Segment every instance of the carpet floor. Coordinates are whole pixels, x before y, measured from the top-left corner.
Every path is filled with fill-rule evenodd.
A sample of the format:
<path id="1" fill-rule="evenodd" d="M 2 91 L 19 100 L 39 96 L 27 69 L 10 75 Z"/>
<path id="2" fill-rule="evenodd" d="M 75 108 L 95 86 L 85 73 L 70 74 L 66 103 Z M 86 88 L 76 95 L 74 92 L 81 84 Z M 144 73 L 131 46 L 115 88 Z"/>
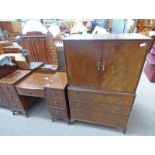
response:
<path id="1" fill-rule="evenodd" d="M 88 123 L 76 122 L 71 125 L 67 125 L 66 121 L 57 121 L 53 123 L 50 118 L 50 114 L 49 114 L 45 100 L 42 100 L 36 104 L 30 109 L 29 113 L 29 117 L 27 118 L 23 115 L 20 114 L 13 116 L 11 112 L 6 109 L 0 108 L 0 135 L 13 136 L 21 136 L 19 135 L 28 136 L 91 136 L 89 135 L 96 136 L 124 136 L 121 130 L 104 126 L 89 124 Z M 149 135 L 147 136 L 155 135 L 155 83 L 150 83 L 146 77 L 143 72 L 141 77 L 139 85 L 137 89 L 137 96 L 132 109 L 127 128 L 126 136 L 143 136 Z"/>

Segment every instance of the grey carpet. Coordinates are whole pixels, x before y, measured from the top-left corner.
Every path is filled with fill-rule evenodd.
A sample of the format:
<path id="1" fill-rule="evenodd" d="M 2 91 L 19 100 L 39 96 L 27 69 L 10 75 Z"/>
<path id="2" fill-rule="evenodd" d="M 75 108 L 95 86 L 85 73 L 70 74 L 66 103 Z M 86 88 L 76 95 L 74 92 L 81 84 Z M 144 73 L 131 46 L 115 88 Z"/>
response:
<path id="1" fill-rule="evenodd" d="M 40 101 L 34 106 L 33 106 L 29 112 L 29 118 L 27 118 L 23 115 L 15 115 L 14 117 L 10 111 L 2 108 L 0 108 L 0 135 L 31 135 L 38 136 L 42 135 L 61 136 L 69 135 L 76 136 L 85 135 L 90 136 L 88 135 L 96 136 L 94 135 L 111 136 L 123 136 L 121 130 L 104 126 L 94 125 L 86 123 L 76 122 L 71 125 L 67 125 L 66 121 L 61 121 L 51 122 L 50 115 L 48 111 L 47 106 L 44 100 Z M 128 129 L 125 135 L 128 136 L 135 135 L 155 135 L 155 83 L 150 83 L 143 73 L 137 90 L 137 95 L 130 117 L 128 123 Z"/>

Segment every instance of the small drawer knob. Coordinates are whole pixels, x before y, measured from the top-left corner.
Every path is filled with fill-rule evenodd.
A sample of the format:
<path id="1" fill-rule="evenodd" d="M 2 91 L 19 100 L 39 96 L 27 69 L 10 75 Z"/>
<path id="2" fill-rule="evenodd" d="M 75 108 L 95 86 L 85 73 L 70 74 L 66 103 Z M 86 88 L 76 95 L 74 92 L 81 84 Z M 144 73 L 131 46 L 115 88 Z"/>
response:
<path id="1" fill-rule="evenodd" d="M 56 115 L 59 115 L 60 113 L 57 109 L 55 112 Z"/>
<path id="2" fill-rule="evenodd" d="M 115 112 L 120 113 L 121 111 L 121 107 L 116 107 Z"/>
<path id="3" fill-rule="evenodd" d="M 11 95 L 10 97 L 13 99 L 14 97 Z"/>
<path id="4" fill-rule="evenodd" d="M 118 120 L 114 120 L 114 123 L 117 124 L 118 124 L 119 121 Z"/>
<path id="5" fill-rule="evenodd" d="M 77 113 L 77 118 L 80 118 L 80 112 Z"/>
<path id="6" fill-rule="evenodd" d="M 77 103 L 77 107 L 79 108 L 80 107 L 80 103 Z"/>
<path id="7" fill-rule="evenodd" d="M 56 96 L 56 92 L 54 91 L 52 91 L 52 96 Z"/>
<path id="8" fill-rule="evenodd" d="M 59 104 L 57 100 L 54 100 L 53 105 L 55 106 L 59 106 Z"/>
<path id="9" fill-rule="evenodd" d="M 80 96 L 80 92 L 77 91 L 77 95 Z"/>

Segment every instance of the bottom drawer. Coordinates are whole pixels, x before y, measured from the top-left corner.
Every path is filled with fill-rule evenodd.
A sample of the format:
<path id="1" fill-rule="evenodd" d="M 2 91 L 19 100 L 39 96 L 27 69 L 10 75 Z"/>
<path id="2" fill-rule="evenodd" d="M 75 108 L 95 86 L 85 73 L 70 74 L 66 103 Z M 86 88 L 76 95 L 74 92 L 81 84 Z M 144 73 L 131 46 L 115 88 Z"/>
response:
<path id="1" fill-rule="evenodd" d="M 63 108 L 56 108 L 50 107 L 50 112 L 52 117 L 58 118 L 65 119 L 67 118 L 67 114 L 65 109 Z"/>
<path id="2" fill-rule="evenodd" d="M 82 110 L 75 109 L 71 109 L 71 120 L 77 120 L 93 123 L 105 125 L 112 126 L 116 127 L 125 128 L 128 120 L 128 116 L 118 115 L 113 114 L 101 113 L 94 112 L 90 111 Z"/>

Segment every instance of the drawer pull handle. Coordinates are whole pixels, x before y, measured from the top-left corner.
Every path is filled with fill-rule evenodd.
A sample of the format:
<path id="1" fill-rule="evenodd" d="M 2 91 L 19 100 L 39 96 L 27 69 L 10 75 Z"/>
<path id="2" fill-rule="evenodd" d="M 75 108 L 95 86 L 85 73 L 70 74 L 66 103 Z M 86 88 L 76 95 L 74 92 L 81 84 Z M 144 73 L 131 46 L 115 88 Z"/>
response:
<path id="1" fill-rule="evenodd" d="M 124 102 L 123 98 L 122 98 L 119 103 L 120 105 L 124 103 Z"/>
<path id="2" fill-rule="evenodd" d="M 59 115 L 60 113 L 57 109 L 55 112 L 56 115 Z"/>
<path id="3" fill-rule="evenodd" d="M 59 104 L 57 100 L 54 100 L 53 106 L 54 105 L 55 106 L 59 106 Z"/>
<path id="4" fill-rule="evenodd" d="M 117 124 L 118 124 L 119 121 L 118 120 L 114 120 L 114 123 Z"/>
<path id="5" fill-rule="evenodd" d="M 80 103 L 77 103 L 77 107 L 79 108 L 80 107 Z"/>
<path id="6" fill-rule="evenodd" d="M 120 113 L 121 109 L 121 107 L 116 107 L 115 111 L 119 113 Z"/>
<path id="7" fill-rule="evenodd" d="M 80 97 L 80 92 L 77 92 L 77 97 Z"/>
<path id="8" fill-rule="evenodd" d="M 77 117 L 78 119 L 80 116 L 80 112 L 78 112 Z"/>
<path id="9" fill-rule="evenodd" d="M 52 91 L 52 96 L 55 96 L 56 94 L 56 92 Z"/>

